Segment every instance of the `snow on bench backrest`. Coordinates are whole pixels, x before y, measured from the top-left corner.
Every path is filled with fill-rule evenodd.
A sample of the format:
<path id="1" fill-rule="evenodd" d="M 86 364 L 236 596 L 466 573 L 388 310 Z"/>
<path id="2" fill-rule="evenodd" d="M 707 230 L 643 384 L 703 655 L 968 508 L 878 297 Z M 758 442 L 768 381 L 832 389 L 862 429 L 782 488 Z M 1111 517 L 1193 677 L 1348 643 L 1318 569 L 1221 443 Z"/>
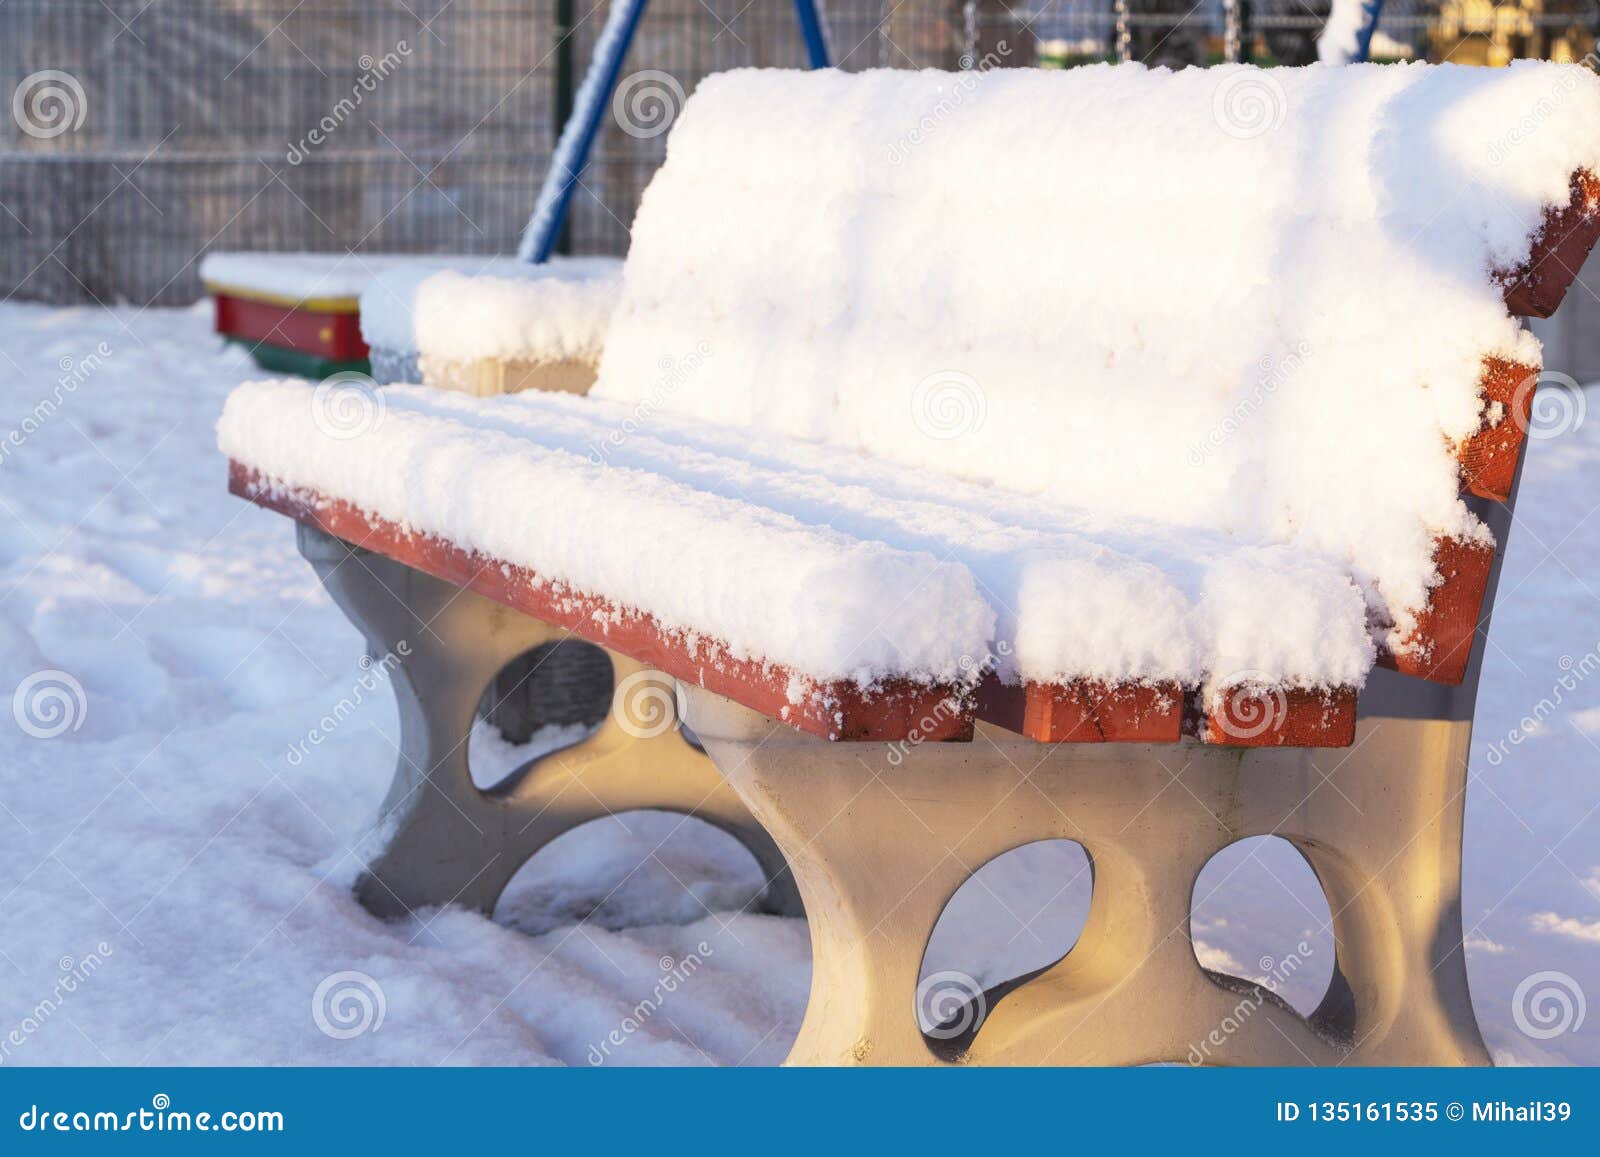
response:
<path id="1" fill-rule="evenodd" d="M 1460 499 L 1460 458 L 1539 364 L 1538 344 L 1508 312 L 1506 281 L 1526 272 L 1531 243 L 1553 209 L 1568 205 L 1575 172 L 1600 170 L 1600 80 L 1581 67 L 1529 63 L 1499 70 L 1420 65 L 1263 70 L 1235 67 L 1170 72 L 1129 66 L 976 74 L 741 71 L 708 77 L 685 107 L 638 215 L 595 395 L 860 449 L 889 460 L 1045 496 L 1109 522 L 1137 518 L 1222 531 L 1241 542 L 1288 543 L 1349 569 L 1393 626 L 1391 646 L 1415 635 L 1440 577 L 1440 542 L 1473 550 L 1489 536 Z"/>

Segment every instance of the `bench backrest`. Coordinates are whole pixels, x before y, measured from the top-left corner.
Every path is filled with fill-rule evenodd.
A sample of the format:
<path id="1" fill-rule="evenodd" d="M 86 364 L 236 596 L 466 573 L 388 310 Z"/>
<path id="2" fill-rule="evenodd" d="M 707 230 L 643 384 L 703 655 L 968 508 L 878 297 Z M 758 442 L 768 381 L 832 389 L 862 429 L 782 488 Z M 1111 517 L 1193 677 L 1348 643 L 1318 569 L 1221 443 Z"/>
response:
<path id="1" fill-rule="evenodd" d="M 1059 72 L 837 74 L 750 70 L 709 77 L 687 104 L 640 210 L 595 393 L 724 424 L 747 425 L 861 449 L 879 457 L 1050 497 L 1102 518 L 1200 526 L 1249 542 L 1290 543 L 1346 565 L 1404 638 L 1441 579 L 1440 544 L 1482 549 L 1491 539 L 1460 499 L 1462 457 L 1476 463 L 1466 486 L 1504 498 L 1510 471 L 1491 477 L 1493 440 L 1519 442 L 1515 419 L 1539 370 L 1538 346 L 1508 308 L 1549 216 L 1573 202 L 1592 217 L 1591 189 L 1575 190 L 1573 174 L 1600 169 L 1600 79 L 1581 67 L 1532 64 L 1499 71 L 1425 65 L 1283 70 L 1092 67 Z"/>

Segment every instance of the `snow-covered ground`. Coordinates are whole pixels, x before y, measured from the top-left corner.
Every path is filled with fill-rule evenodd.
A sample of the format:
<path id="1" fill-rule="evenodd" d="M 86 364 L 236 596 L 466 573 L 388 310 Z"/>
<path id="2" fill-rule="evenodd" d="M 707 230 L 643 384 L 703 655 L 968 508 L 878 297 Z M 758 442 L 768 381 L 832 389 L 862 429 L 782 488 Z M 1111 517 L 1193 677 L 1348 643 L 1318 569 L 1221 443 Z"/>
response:
<path id="1" fill-rule="evenodd" d="M 286 520 L 228 497 L 212 427 L 226 391 L 255 372 L 240 352 L 219 349 L 206 312 L 0 307 L 0 692 L 36 707 L 0 721 L 0 1063 L 756 1064 L 780 1061 L 800 1022 L 810 977 L 804 924 L 737 911 L 760 884 L 753 862 L 725 836 L 677 816 L 633 815 L 588 826 L 541 853 L 518 877 L 493 920 L 451 909 L 393 925 L 371 919 L 347 893 L 355 843 L 377 811 L 395 754 L 396 718 L 389 694 L 360 692 L 362 643 L 299 558 Z M 1475 1009 L 1500 1061 L 1600 1063 L 1600 1012 L 1541 1040 L 1519 1029 L 1541 989 L 1600 998 L 1600 679 L 1578 678 L 1600 660 L 1600 414 L 1560 437 L 1534 443 L 1488 656 L 1467 822 L 1465 913 Z M 990 983 L 1060 955 L 1081 926 L 1090 890 L 1081 850 L 1060 844 L 1035 846 L 991 865 L 956 898 L 930 949 L 925 970 L 959 969 Z M 1284 989 L 1300 1008 L 1314 1002 L 1332 955 L 1315 880 L 1286 844 L 1231 848 L 1202 875 L 1194 932 L 1206 964 L 1246 975 L 1307 937 L 1315 962 Z M 301 761 L 288 753 L 335 703 L 356 696 L 363 705 Z M 483 771 L 519 756 L 487 733 L 473 747 Z M 636 1028 L 628 1018 L 672 974 L 683 977 Z M 1508 739 L 1529 714 L 1547 716 L 1527 739 Z"/>

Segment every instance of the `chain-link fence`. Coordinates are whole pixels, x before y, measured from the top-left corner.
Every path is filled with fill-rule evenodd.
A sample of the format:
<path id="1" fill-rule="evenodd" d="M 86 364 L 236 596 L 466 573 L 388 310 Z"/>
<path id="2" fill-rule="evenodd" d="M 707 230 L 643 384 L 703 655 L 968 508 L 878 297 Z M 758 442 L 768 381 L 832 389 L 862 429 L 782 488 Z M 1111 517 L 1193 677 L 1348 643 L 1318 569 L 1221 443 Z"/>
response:
<path id="1" fill-rule="evenodd" d="M 493 253 L 513 250 L 608 7 L 603 0 L 8 0 L 0 5 L 0 96 L 12 95 L 11 116 L 0 120 L 0 295 L 28 299 L 179 304 L 198 296 L 197 258 L 208 249 Z M 822 0 L 833 58 L 843 67 L 1066 66 L 1114 57 L 1118 14 L 1111 0 Z M 739 66 L 801 66 L 805 54 L 790 0 L 651 0 L 624 73 L 656 72 L 654 95 L 675 103 L 709 72 Z M 1395 55 L 1496 62 L 1506 54 L 1580 57 L 1591 50 L 1598 0 L 1520 0 L 1529 7 L 1391 0 L 1379 49 Z M 574 253 L 622 253 L 640 192 L 664 154 L 665 133 L 608 118 L 573 205 L 567 244 Z M 1209 63 L 1224 55 L 1224 0 L 1127 0 L 1121 12 L 1132 56 L 1155 64 Z M 1268 63 L 1309 62 L 1330 0 L 1237 0 L 1242 55 Z"/>
<path id="2" fill-rule="evenodd" d="M 525 220 L 552 135 L 553 91 L 548 64 L 557 41 L 548 6 L 497 0 L 308 0 L 103 0 L 12 0 L 0 7 L 0 94 L 16 94 L 0 135 L 0 291 L 49 300 L 183 302 L 198 295 L 197 258 L 208 248 L 496 252 Z"/>

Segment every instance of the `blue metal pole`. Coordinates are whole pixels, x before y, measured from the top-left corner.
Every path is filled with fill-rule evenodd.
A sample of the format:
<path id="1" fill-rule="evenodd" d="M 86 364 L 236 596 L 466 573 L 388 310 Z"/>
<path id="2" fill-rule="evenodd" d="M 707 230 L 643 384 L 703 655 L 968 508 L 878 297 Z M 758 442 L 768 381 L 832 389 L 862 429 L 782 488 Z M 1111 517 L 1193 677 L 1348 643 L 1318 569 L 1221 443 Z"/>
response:
<path id="1" fill-rule="evenodd" d="M 824 69 L 831 66 L 823 27 L 816 0 L 795 0 L 795 4 L 800 28 L 805 44 L 809 65 L 813 69 Z"/>
<path id="2" fill-rule="evenodd" d="M 615 0 L 607 23 L 596 42 L 593 59 L 574 100 L 573 111 L 560 136 L 534 210 L 518 247 L 518 258 L 538 265 L 549 260 L 561 233 L 579 177 L 587 163 L 609 99 L 615 89 L 625 59 L 640 23 L 647 0 Z M 815 69 L 830 67 L 826 40 L 816 0 L 794 0 L 810 66 Z"/>
<path id="3" fill-rule="evenodd" d="M 581 173 L 587 163 L 609 102 L 648 0 L 615 0 L 608 20 L 596 42 L 593 59 L 575 97 L 573 113 L 562 132 L 534 210 L 518 247 L 518 257 L 537 265 L 548 261 L 564 222 Z"/>
<path id="4" fill-rule="evenodd" d="M 1363 21 L 1357 33 L 1357 49 L 1353 62 L 1368 62 L 1370 55 L 1371 42 L 1378 25 L 1384 5 L 1385 0 L 1363 0 Z"/>

